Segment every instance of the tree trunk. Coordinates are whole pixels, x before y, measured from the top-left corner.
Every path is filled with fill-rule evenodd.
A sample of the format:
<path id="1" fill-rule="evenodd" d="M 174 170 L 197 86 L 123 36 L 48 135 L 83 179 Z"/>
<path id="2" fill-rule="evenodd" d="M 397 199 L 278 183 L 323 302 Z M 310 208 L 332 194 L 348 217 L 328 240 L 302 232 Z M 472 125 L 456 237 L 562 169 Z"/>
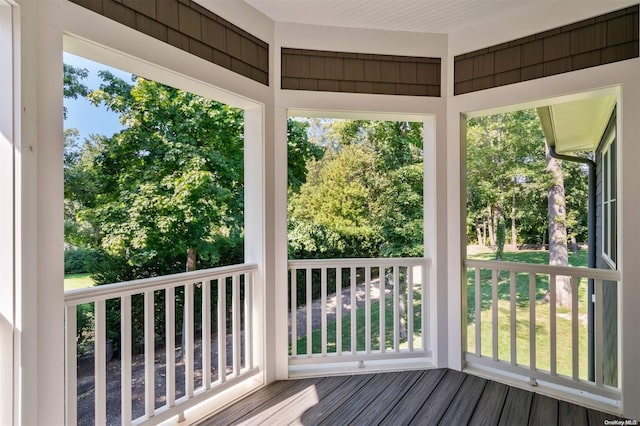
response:
<path id="1" fill-rule="evenodd" d="M 516 202 L 515 189 L 514 189 L 512 201 L 511 222 L 511 243 L 514 247 L 514 249 L 517 245 L 517 240 L 516 221 L 515 217 L 516 215 Z"/>
<path id="2" fill-rule="evenodd" d="M 475 224 L 477 237 L 478 245 L 480 246 L 484 246 L 484 239 L 482 233 L 482 229 L 478 219 L 476 219 L 476 223 Z"/>
<path id="3" fill-rule="evenodd" d="M 490 246 L 495 247 L 496 242 L 494 229 L 494 217 L 492 209 L 490 205 L 487 207 L 488 211 L 488 226 L 489 242 Z"/>
<path id="4" fill-rule="evenodd" d="M 185 349 L 186 345 L 186 328 L 187 324 L 186 311 L 185 307 L 186 305 L 186 291 L 185 294 L 185 299 L 183 305 L 182 333 L 180 357 L 183 361 L 186 353 Z M 186 272 L 195 271 L 196 267 L 197 253 L 195 248 L 187 248 Z M 193 327 L 192 323 L 190 326 Z"/>
<path id="5" fill-rule="evenodd" d="M 547 165 L 546 170 L 551 176 L 551 184 L 548 190 L 548 209 L 549 231 L 549 265 L 568 266 L 566 215 L 566 205 L 562 164 L 559 160 L 551 157 L 547 146 Z M 558 276 L 556 282 L 556 297 L 557 305 L 571 308 L 571 289 L 569 277 Z M 548 293 L 545 299 L 549 297 Z"/>

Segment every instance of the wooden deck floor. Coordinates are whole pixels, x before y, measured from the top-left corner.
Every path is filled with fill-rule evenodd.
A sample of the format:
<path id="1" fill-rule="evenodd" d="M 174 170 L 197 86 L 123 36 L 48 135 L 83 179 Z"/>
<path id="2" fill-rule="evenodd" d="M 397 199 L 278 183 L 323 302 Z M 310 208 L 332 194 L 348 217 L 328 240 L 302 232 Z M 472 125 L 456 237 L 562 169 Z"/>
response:
<path id="1" fill-rule="evenodd" d="M 344 425 L 349 424 L 380 425 L 462 425 L 466 424 L 481 425 L 603 425 L 605 420 L 617 419 L 617 417 L 488 380 L 447 369 L 430 370 L 307 379 L 276 382 L 239 401 L 201 424 L 206 426 L 238 424 L 259 425 Z"/>

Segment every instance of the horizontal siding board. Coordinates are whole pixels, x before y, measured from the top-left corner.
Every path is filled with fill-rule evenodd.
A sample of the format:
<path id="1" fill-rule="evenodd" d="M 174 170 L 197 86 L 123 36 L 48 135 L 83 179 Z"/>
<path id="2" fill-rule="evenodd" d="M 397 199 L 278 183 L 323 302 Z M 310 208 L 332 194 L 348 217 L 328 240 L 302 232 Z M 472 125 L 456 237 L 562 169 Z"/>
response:
<path id="1" fill-rule="evenodd" d="M 638 38 L 637 30 L 634 35 L 634 16 L 637 22 L 637 15 L 631 14 L 623 16 L 607 21 L 607 42 L 608 46 L 613 46 L 613 45 L 626 43 Z"/>
<path id="2" fill-rule="evenodd" d="M 378 60 L 367 60 L 365 64 L 364 71 L 365 75 L 363 80 L 370 82 L 377 82 L 381 81 L 381 62 Z"/>
<path id="3" fill-rule="evenodd" d="M 349 80 L 357 81 L 361 81 L 365 80 L 365 64 L 364 60 L 360 59 L 344 58 L 344 79 Z"/>
<path id="4" fill-rule="evenodd" d="M 325 77 L 325 58 L 318 56 L 309 56 L 309 75 L 311 78 L 322 79 Z"/>
<path id="5" fill-rule="evenodd" d="M 571 41 L 571 55 L 575 55 L 586 52 L 589 52 L 606 47 L 607 43 L 607 38 L 606 23 L 602 22 L 575 30 L 570 33 Z"/>
<path id="6" fill-rule="evenodd" d="M 339 81 L 335 80 L 330 80 L 320 79 L 322 80 L 318 80 L 318 91 L 339 92 L 340 90 L 340 85 Z"/>
<path id="7" fill-rule="evenodd" d="M 189 53 L 233 71 L 268 86 L 269 61 L 268 56 L 268 44 L 190 0 L 70 0 L 75 3 L 94 11 L 106 17 Z"/>
<path id="8" fill-rule="evenodd" d="M 103 14 L 107 17 L 120 23 L 135 29 L 135 12 L 131 9 L 119 3 L 112 0 L 105 0 L 103 3 Z"/>
<path id="9" fill-rule="evenodd" d="M 459 55 L 454 58 L 454 94 L 456 95 L 563 73 L 639 57 L 638 13 L 640 6 L 636 5 L 631 7 L 553 29 L 529 36 Z"/>
<path id="10" fill-rule="evenodd" d="M 417 84 L 424 84 L 439 85 L 441 80 L 440 78 L 441 72 L 441 68 L 440 63 L 418 63 L 417 66 Z"/>
<path id="11" fill-rule="evenodd" d="M 494 72 L 497 73 L 519 69 L 521 66 L 521 46 L 517 46 L 513 47 L 509 47 L 495 52 Z"/>
<path id="12" fill-rule="evenodd" d="M 190 37 L 199 41 L 202 39 L 201 28 L 201 15 L 190 7 L 180 3 L 179 8 L 179 31 Z"/>
<path id="13" fill-rule="evenodd" d="M 298 90 L 336 91 L 341 92 L 420 96 L 440 96 L 440 77 L 441 58 L 432 58 L 320 51 L 288 48 L 281 48 L 282 78 L 310 79 L 317 80 L 317 89 L 310 88 L 307 84 L 297 84 Z"/>
<path id="14" fill-rule="evenodd" d="M 545 38 L 543 41 L 544 61 L 546 62 L 570 56 L 571 52 L 570 44 L 571 38 L 570 32 L 560 34 Z"/>
<path id="15" fill-rule="evenodd" d="M 213 49 L 205 44 L 197 40 L 189 39 L 189 51 L 193 54 L 201 58 L 211 62 L 213 61 Z"/>
<path id="16" fill-rule="evenodd" d="M 405 62 L 400 64 L 399 68 L 400 76 L 400 81 L 404 83 L 413 84 L 417 83 L 417 63 L 413 62 Z"/>
<path id="17" fill-rule="evenodd" d="M 180 49 L 185 51 L 189 51 L 189 38 L 183 34 L 170 28 L 168 30 L 168 43 Z"/>
<path id="18" fill-rule="evenodd" d="M 384 82 L 395 83 L 399 81 L 400 77 L 399 63 L 395 62 L 385 61 L 381 63 L 381 81 Z"/>
<path id="19" fill-rule="evenodd" d="M 576 70 L 601 65 L 601 53 L 600 49 L 595 51 L 588 52 L 578 55 L 572 56 L 572 69 Z"/>
<path id="20" fill-rule="evenodd" d="M 473 78 L 476 79 L 492 75 L 494 72 L 494 52 L 490 52 L 478 56 L 473 59 Z"/>
<path id="21" fill-rule="evenodd" d="M 179 4 L 177 0 L 162 0 L 157 3 L 157 20 L 162 23 L 175 30 L 179 30 Z"/>
<path id="22" fill-rule="evenodd" d="M 231 69 L 231 57 L 227 54 L 223 52 L 216 49 L 212 49 L 212 55 L 213 57 L 212 62 L 221 66 L 227 69 Z"/>
<path id="23" fill-rule="evenodd" d="M 157 5 L 156 0 L 122 0 L 122 4 L 152 19 L 156 19 L 157 15 L 156 9 Z"/>
<path id="24" fill-rule="evenodd" d="M 168 28 L 161 23 L 144 15 L 140 14 L 136 14 L 136 28 L 137 30 L 164 42 L 168 42 Z"/>
<path id="25" fill-rule="evenodd" d="M 603 64 L 621 61 L 638 57 L 638 48 L 639 44 L 637 40 L 631 42 L 606 48 L 601 51 L 601 59 Z"/>
<path id="26" fill-rule="evenodd" d="M 222 51 L 226 51 L 227 40 L 226 37 L 226 28 L 222 25 L 216 21 L 210 18 L 206 17 L 202 17 L 202 38 L 203 42 L 216 49 Z"/>
<path id="27" fill-rule="evenodd" d="M 465 58 L 455 61 L 454 75 L 454 82 L 457 83 L 473 79 L 473 58 Z"/>

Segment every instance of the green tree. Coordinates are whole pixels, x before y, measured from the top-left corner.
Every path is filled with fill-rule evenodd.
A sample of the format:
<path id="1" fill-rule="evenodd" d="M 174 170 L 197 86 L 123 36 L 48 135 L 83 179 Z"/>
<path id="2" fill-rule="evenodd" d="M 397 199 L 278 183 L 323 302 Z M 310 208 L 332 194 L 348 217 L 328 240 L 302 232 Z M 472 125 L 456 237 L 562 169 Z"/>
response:
<path id="1" fill-rule="evenodd" d="M 83 202 L 79 217 L 91 224 L 100 248 L 108 255 L 127 259 L 128 264 L 139 266 L 160 259 L 183 257 L 187 270 L 195 269 L 198 257 L 211 265 L 221 261 L 220 248 L 229 238 L 241 243 L 243 208 L 243 116 L 242 111 L 196 95 L 138 77 L 130 84 L 106 71 L 100 71 L 100 75 L 104 82 L 99 89 L 89 93 L 89 99 L 96 105 L 103 104 L 118 114 L 125 129 L 108 138 L 96 138 L 86 144 L 76 168 L 68 177 L 69 194 Z M 78 188 L 85 185 L 88 180 L 92 183 L 85 197 L 79 194 Z"/>

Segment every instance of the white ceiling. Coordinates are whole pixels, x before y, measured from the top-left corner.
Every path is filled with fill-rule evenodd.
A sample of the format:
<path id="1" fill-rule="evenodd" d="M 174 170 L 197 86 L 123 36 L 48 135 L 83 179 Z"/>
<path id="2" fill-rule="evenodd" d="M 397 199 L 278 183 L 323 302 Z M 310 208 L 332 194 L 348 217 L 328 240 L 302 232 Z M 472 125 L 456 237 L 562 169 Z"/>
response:
<path id="1" fill-rule="evenodd" d="M 449 33 L 473 26 L 490 19 L 511 14 L 522 8 L 521 0 L 478 0 L 472 1 L 446 0 L 243 0 L 275 21 L 330 26 L 430 33 Z"/>
<path id="2" fill-rule="evenodd" d="M 528 16 L 532 9 L 540 9 L 553 13 L 554 8 L 561 4 L 570 4 L 574 7 L 604 5 L 609 11 L 632 4 L 637 0 L 243 0 L 248 4 L 276 22 L 284 22 L 328 26 L 426 33 L 443 33 L 447 34 L 493 21 Z"/>

